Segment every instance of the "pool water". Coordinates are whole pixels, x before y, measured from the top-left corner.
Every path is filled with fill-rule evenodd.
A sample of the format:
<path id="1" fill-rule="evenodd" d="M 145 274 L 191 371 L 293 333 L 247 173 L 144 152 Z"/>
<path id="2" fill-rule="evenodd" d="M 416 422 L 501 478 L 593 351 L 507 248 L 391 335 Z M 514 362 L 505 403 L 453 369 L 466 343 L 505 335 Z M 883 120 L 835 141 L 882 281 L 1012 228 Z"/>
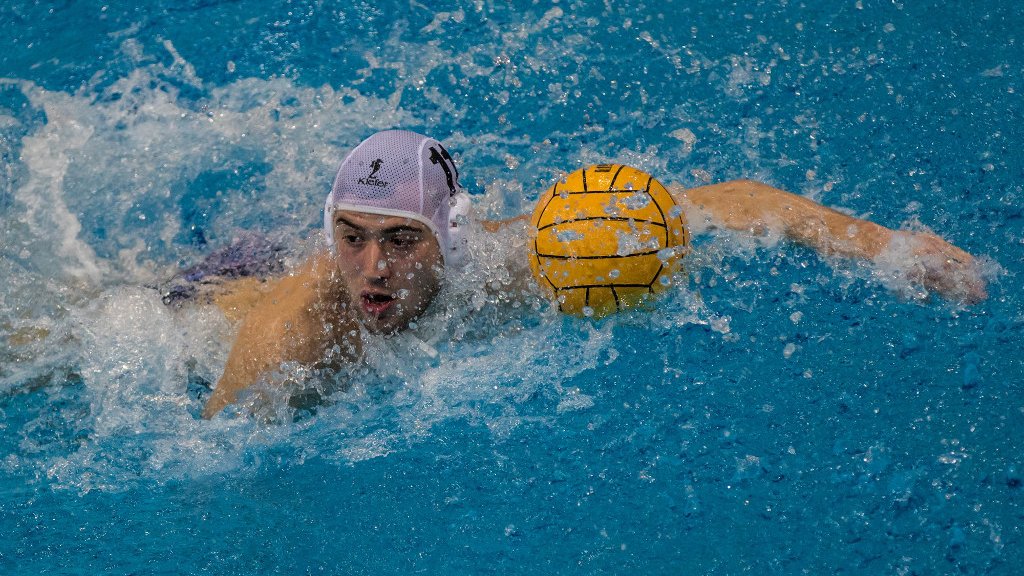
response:
<path id="1" fill-rule="evenodd" d="M 10 3 L 0 8 L 0 219 L 0 571 L 4 574 L 698 573 L 1015 574 L 1024 558 L 1024 306 L 1024 187 L 1021 41 L 1024 13 L 1014 2 L 694 2 L 336 2 L 324 1 Z M 699 236 L 687 261 L 689 280 L 651 310 L 594 321 L 561 316 L 534 298 L 488 297 L 483 289 L 517 272 L 503 263 L 522 240 L 476 241 L 477 260 L 415 333 L 369 343 L 372 358 L 342 374 L 319 374 L 288 366 L 296 378 L 345 381 L 351 388 L 315 410 L 200 420 L 197 413 L 228 352 L 235 326 L 210 307 L 166 308 L 153 287 L 239 237 L 255 233 L 285 244 L 290 265 L 316 247 L 322 202 L 342 155 L 371 132 L 396 126 L 435 135 L 454 153 L 481 214 L 499 219 L 522 214 L 553 180 L 588 163 L 625 162 L 687 187 L 736 178 L 755 178 L 894 228 L 932 230 L 982 259 L 989 299 L 969 308 L 931 296 L 882 263 L 827 260 L 802 247 L 728 234 Z"/>

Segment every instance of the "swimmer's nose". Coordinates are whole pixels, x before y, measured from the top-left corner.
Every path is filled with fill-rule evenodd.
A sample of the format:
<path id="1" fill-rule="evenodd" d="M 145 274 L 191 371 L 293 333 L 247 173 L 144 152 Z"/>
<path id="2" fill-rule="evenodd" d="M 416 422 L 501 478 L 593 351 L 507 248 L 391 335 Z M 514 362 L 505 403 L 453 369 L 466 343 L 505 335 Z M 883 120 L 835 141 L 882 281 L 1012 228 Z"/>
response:
<path id="1" fill-rule="evenodd" d="M 363 259 L 362 265 L 364 276 L 373 279 L 385 279 L 391 276 L 392 271 L 390 262 L 380 242 L 374 240 L 369 242 L 362 255 Z"/>

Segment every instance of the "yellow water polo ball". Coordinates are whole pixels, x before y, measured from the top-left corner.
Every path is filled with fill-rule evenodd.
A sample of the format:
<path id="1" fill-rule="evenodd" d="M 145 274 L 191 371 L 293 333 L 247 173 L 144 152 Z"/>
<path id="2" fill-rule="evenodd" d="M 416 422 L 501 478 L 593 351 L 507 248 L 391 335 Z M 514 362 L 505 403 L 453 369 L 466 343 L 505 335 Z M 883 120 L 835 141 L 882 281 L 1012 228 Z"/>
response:
<path id="1" fill-rule="evenodd" d="M 613 312 L 642 305 L 669 286 L 681 267 L 681 260 L 688 250 L 689 235 L 682 209 L 664 186 L 650 175 L 633 167 L 616 164 L 600 164 L 573 172 L 542 194 L 532 215 L 533 237 L 530 261 L 532 272 L 540 286 L 554 298 L 563 312 L 580 316 L 602 317 Z"/>

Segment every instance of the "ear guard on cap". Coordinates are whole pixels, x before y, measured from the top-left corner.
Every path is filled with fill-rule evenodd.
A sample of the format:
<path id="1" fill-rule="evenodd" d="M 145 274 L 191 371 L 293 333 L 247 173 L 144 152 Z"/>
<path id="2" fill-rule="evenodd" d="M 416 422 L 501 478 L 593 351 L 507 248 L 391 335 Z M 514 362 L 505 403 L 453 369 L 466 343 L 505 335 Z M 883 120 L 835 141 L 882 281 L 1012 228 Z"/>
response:
<path id="1" fill-rule="evenodd" d="M 449 245 L 446 263 L 451 266 L 459 267 L 465 264 L 468 258 L 469 248 L 469 239 L 466 233 L 471 213 L 472 204 L 470 196 L 464 192 L 459 192 L 450 199 L 451 203 L 449 214 L 449 226 L 448 231 Z"/>

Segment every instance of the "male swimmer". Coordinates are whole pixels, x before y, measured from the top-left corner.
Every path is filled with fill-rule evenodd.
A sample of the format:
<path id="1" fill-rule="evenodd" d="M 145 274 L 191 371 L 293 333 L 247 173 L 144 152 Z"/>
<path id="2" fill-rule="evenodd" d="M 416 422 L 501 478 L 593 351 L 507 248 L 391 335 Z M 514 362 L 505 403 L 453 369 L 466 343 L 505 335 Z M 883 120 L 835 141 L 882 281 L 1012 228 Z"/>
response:
<path id="1" fill-rule="evenodd" d="M 450 155 L 438 140 L 407 131 L 394 130 L 375 133 L 352 150 L 341 164 L 323 212 L 327 247 L 248 306 L 222 375 L 202 412 L 209 419 L 238 399 L 239 393 L 287 362 L 315 365 L 331 352 L 342 362 L 356 362 L 362 353 L 361 330 L 388 335 L 402 330 L 423 313 L 441 289 L 447 268 L 459 265 L 468 255 L 464 232 L 470 199 L 458 183 L 458 172 Z M 688 221 L 703 229 L 724 228 L 760 236 L 772 234 L 806 245 L 825 255 L 867 259 L 878 257 L 894 243 L 905 243 L 917 260 L 907 274 L 916 282 L 947 297 L 971 303 L 987 297 L 972 256 L 932 234 L 897 231 L 832 210 L 802 197 L 753 181 L 739 180 L 689 189 L 674 186 L 671 191 L 685 211 Z M 483 222 L 485 232 L 496 233 L 504 223 Z"/>

